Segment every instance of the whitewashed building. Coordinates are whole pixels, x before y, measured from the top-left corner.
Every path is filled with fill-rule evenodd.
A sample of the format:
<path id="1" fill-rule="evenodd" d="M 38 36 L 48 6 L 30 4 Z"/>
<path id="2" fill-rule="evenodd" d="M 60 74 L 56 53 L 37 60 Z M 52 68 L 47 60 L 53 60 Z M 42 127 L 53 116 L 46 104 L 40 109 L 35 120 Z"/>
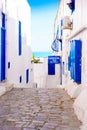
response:
<path id="1" fill-rule="evenodd" d="M 1 83 L 4 81 L 15 85 L 15 87 L 30 87 L 33 82 L 33 70 L 31 62 L 32 57 L 32 53 L 30 45 L 31 45 L 31 10 L 29 5 L 27 2 L 27 0 L 0 0 L 0 81 Z"/>
<path id="2" fill-rule="evenodd" d="M 55 28 L 54 37 L 55 37 L 57 29 L 59 29 L 58 40 L 59 38 L 58 46 L 59 44 L 59 56 L 61 53 L 62 63 L 62 85 L 68 93 L 70 96 L 75 98 L 74 108 L 77 115 L 79 119 L 87 124 L 87 84 L 87 42 L 87 15 L 86 11 L 87 5 L 87 1 L 85 0 L 80 1 L 78 0 L 60 0 L 60 2 L 55 20 Z"/>

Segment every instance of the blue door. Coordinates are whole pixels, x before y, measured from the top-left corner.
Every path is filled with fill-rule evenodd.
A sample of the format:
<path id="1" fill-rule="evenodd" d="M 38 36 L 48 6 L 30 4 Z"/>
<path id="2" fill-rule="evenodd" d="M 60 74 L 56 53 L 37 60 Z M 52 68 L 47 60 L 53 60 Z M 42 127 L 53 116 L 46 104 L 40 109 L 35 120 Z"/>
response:
<path id="1" fill-rule="evenodd" d="M 48 75 L 55 75 L 55 64 L 53 63 L 49 64 L 48 65 Z"/>
<path id="2" fill-rule="evenodd" d="M 1 28 L 1 49 L 0 47 L 1 53 L 1 81 L 4 80 L 5 80 L 5 66 L 6 62 L 5 64 L 6 59 L 6 55 L 4 54 L 6 54 L 5 43 L 5 29 L 3 28 Z"/>
<path id="3" fill-rule="evenodd" d="M 81 56 L 82 52 L 81 54 L 82 46 L 82 44 L 80 40 L 73 40 L 69 43 L 71 44 L 70 49 L 70 57 L 69 55 L 70 59 L 70 65 L 68 60 L 68 65 L 70 72 L 71 77 L 75 82 L 80 83 L 81 83 Z"/>
<path id="4" fill-rule="evenodd" d="M 55 75 L 55 64 L 60 64 L 60 56 L 48 56 L 48 75 Z"/>

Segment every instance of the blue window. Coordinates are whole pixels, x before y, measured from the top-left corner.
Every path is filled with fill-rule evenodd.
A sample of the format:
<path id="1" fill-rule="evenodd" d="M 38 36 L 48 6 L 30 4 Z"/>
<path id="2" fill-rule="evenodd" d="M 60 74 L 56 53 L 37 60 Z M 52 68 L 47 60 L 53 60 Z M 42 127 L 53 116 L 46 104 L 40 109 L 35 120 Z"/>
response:
<path id="1" fill-rule="evenodd" d="M 19 82 L 22 83 L 22 76 L 19 77 Z"/>
<path id="2" fill-rule="evenodd" d="M 8 70 L 10 67 L 10 62 L 8 62 Z"/>
<path id="3" fill-rule="evenodd" d="M 26 83 L 30 82 L 29 81 L 29 69 L 27 69 L 26 72 Z"/>
<path id="4" fill-rule="evenodd" d="M 71 14 L 74 12 L 75 8 L 75 0 L 71 0 L 71 1 L 72 2 L 68 3 L 67 4 L 71 10 Z"/>
<path id="5" fill-rule="evenodd" d="M 18 43 L 19 44 L 18 47 L 19 48 L 18 51 L 19 49 L 18 55 L 19 53 L 19 57 L 22 53 L 22 41 L 21 28 L 21 22 L 19 20 L 19 29 L 18 27 L 19 31 L 19 35 L 18 40 L 19 38 Z"/>

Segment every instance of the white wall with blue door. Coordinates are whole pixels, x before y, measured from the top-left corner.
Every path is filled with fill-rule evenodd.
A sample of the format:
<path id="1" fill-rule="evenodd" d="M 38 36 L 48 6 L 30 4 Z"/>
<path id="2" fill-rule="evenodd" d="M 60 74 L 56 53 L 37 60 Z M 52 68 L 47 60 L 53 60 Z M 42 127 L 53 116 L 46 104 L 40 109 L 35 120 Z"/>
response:
<path id="1" fill-rule="evenodd" d="M 32 57 L 32 53 L 30 45 L 31 43 L 31 11 L 30 7 L 27 2 L 28 1 L 24 0 L 22 2 L 19 0 L 8 0 L 4 2 L 2 1 L 0 1 L 1 2 L 0 5 L 2 5 L 1 7 L 1 11 L 2 13 L 4 9 L 5 10 L 4 14 L 5 14 L 6 34 L 6 43 L 5 50 L 6 48 L 5 55 L 5 63 L 6 61 L 5 70 L 5 78 L 4 80 L 10 83 L 14 83 L 16 87 L 22 86 L 20 87 L 30 86 L 33 82 L 33 70 L 31 62 Z M 5 9 L 2 8 L 4 7 Z"/>

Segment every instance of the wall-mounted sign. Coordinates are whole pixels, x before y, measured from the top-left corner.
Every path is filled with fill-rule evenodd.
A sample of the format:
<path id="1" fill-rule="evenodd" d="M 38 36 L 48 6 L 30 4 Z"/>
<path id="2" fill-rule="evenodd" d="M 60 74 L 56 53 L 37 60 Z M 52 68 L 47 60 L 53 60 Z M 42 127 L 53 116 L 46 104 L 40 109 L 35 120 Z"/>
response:
<path id="1" fill-rule="evenodd" d="M 48 64 L 60 64 L 60 56 L 48 56 Z"/>

